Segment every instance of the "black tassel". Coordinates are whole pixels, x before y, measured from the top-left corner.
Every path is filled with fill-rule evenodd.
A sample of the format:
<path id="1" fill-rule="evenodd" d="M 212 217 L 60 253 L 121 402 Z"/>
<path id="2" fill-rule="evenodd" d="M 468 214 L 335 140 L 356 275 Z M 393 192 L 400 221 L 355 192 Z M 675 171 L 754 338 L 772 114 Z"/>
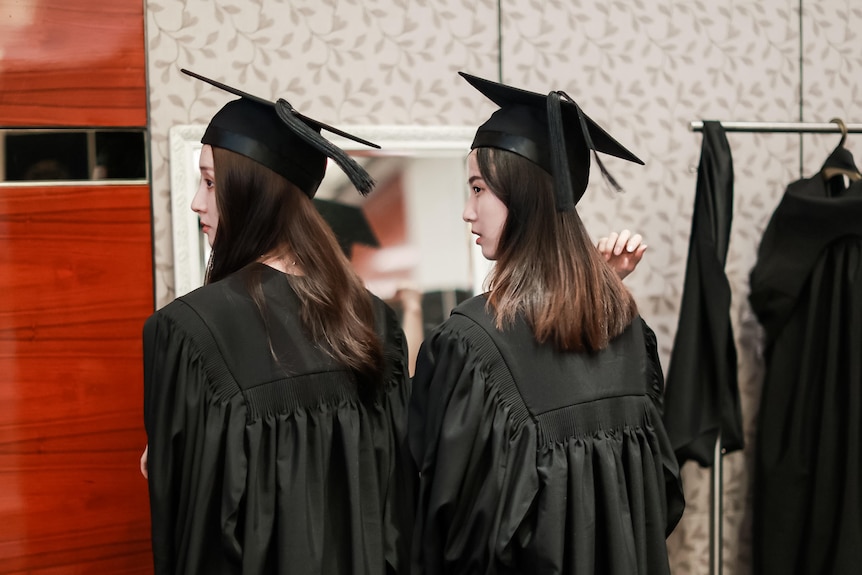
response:
<path id="1" fill-rule="evenodd" d="M 340 148 L 326 139 L 297 116 L 292 107 L 286 100 L 279 98 L 275 105 L 275 109 L 280 119 L 296 134 L 307 143 L 337 163 L 344 172 L 361 195 L 366 196 L 372 191 L 375 183 L 369 174 L 354 160 Z"/>
<path id="2" fill-rule="evenodd" d="M 595 148 L 583 113 L 581 109 L 574 100 L 565 93 L 561 91 L 559 94 L 573 104 L 576 108 L 582 132 L 583 132 L 585 141 L 588 148 L 591 152 L 596 161 L 604 180 L 618 192 L 624 193 L 624 190 L 606 168 L 600 158 Z"/>
<path id="3" fill-rule="evenodd" d="M 569 211 L 575 208 L 575 196 L 567 154 L 565 132 L 563 126 L 560 94 L 556 92 L 550 92 L 547 99 L 547 107 L 552 165 L 555 187 L 556 207 L 558 211 Z"/>

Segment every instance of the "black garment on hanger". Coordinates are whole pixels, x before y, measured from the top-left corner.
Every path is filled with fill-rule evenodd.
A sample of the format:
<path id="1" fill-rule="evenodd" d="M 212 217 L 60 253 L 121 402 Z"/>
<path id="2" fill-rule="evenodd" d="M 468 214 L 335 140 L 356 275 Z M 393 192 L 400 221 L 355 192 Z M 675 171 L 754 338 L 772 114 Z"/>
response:
<path id="1" fill-rule="evenodd" d="M 765 377 L 758 418 L 753 517 L 754 572 L 763 575 L 832 575 L 858 573 L 862 564 L 862 181 L 858 181 L 838 195 L 833 188 L 844 183 L 817 175 L 790 184 L 765 230 L 751 277 L 750 302 L 765 331 Z"/>
<path id="2" fill-rule="evenodd" d="M 722 448 L 727 452 L 743 448 L 743 436 L 737 378 L 737 357 L 729 314 L 731 298 L 730 286 L 724 271 L 732 219 L 734 178 L 731 153 L 724 130 L 719 122 L 705 121 L 703 127 L 703 138 L 684 288 L 677 331 L 671 356 L 666 385 L 664 421 L 680 465 L 691 458 L 703 466 L 713 465 L 716 440 L 720 431 Z"/>

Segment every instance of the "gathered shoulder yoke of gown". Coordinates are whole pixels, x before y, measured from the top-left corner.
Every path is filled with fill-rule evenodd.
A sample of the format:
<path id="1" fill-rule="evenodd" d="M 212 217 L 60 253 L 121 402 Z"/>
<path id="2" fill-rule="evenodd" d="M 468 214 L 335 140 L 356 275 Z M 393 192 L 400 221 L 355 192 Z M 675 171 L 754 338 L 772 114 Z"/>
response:
<path id="1" fill-rule="evenodd" d="M 405 341 L 393 311 L 373 297 L 377 331 L 385 348 L 385 373 L 378 393 L 372 397 L 359 396 L 354 373 L 336 362 L 306 337 L 299 318 L 300 302 L 285 274 L 256 263 L 229 277 L 181 297 L 150 317 L 144 327 L 145 388 L 145 422 L 149 444 L 149 479 L 155 571 L 159 574 L 264 574 L 288 572 L 350 574 L 398 573 L 407 569 L 414 490 L 406 444 L 406 410 L 410 392 L 406 366 Z M 254 275 L 260 279 L 266 306 L 261 314 L 247 288 Z"/>
<path id="2" fill-rule="evenodd" d="M 522 318 L 504 332 L 498 331 L 481 295 L 461 304 L 421 347 L 410 406 L 409 431 L 411 453 L 421 473 L 413 552 L 413 573 L 469 573 L 660 574 L 669 572 L 665 538 L 679 520 L 684 505 L 676 460 L 661 421 L 662 376 L 652 330 L 639 318 L 606 349 L 596 354 L 556 352 L 550 344 L 539 344 Z"/>

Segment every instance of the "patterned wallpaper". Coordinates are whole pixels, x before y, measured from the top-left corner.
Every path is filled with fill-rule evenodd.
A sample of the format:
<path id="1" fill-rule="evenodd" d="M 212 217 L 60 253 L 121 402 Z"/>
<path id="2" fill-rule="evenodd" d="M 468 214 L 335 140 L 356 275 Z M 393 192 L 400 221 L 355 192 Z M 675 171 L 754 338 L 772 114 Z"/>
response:
<path id="1" fill-rule="evenodd" d="M 594 173 L 592 192 L 580 210 L 593 233 L 626 227 L 641 231 L 650 247 L 647 258 L 629 281 L 646 320 L 656 329 L 665 369 L 673 342 L 684 276 L 701 138 L 689 130 L 689 121 L 705 119 L 776 121 L 795 120 L 798 116 L 798 27 L 792 3 L 781 0 L 762 2 L 681 2 L 543 3 L 539 11 L 526 3 L 504 2 L 502 44 L 504 80 L 534 88 L 563 87 L 590 115 L 646 161 L 645 167 L 619 161 L 611 168 L 628 191 L 622 196 L 614 196 Z M 744 301 L 744 290 L 764 221 L 777 201 L 781 184 L 793 177 L 793 162 L 798 156 L 798 138 L 740 135 L 729 137 L 734 157 L 736 203 L 727 271 L 734 289 L 733 322 L 737 338 L 746 338 L 753 324 Z M 669 543 L 674 573 L 709 574 L 710 473 L 689 462 L 683 470 L 688 509 Z M 749 451 L 724 457 L 724 573 L 745 573 L 750 570 Z M 755 363 L 741 352 L 739 363 L 746 415 L 755 413 L 759 379 Z"/>
<path id="2" fill-rule="evenodd" d="M 494 108 L 455 74 L 458 69 L 538 91 L 565 89 L 592 118 L 646 161 L 646 167 L 610 159 L 605 163 L 627 191 L 621 195 L 609 191 L 598 176 L 579 207 L 592 234 L 628 227 L 643 233 L 650 248 L 639 270 L 628 280 L 644 315 L 658 333 L 665 368 L 673 344 L 686 260 L 701 137 L 688 129 L 692 120 L 781 121 L 827 121 L 837 116 L 848 122 L 862 122 L 862 9 L 857 0 L 752 0 L 745 1 L 663 0 L 325 0 L 147 0 L 147 25 L 157 297 L 159 307 L 172 299 L 172 279 L 168 131 L 173 124 L 204 123 L 229 98 L 179 73 L 182 66 L 266 97 L 287 97 L 297 109 L 335 125 L 363 124 L 476 125 Z M 750 473 L 762 370 L 761 333 L 747 303 L 747 282 L 762 231 L 789 181 L 815 173 L 838 140 L 838 135 L 729 134 L 736 176 L 733 230 L 726 269 L 733 291 L 732 316 L 739 354 L 739 378 L 748 448 L 724 457 L 723 550 L 724 574 L 750 574 Z M 709 574 L 710 471 L 689 463 L 683 470 L 688 506 L 682 523 L 669 540 L 674 573 Z M 847 147 L 861 154 L 860 136 L 849 136 Z"/>
<path id="3" fill-rule="evenodd" d="M 493 107 L 470 94 L 472 89 L 455 74 L 462 69 L 490 76 L 496 75 L 497 49 L 497 12 L 494 0 L 463 1 L 413 0 L 148 0 L 147 25 L 157 301 L 159 307 L 172 300 L 172 279 L 168 131 L 172 125 L 204 123 L 231 97 L 180 73 L 180 67 L 242 87 L 245 91 L 268 98 L 286 97 L 298 110 L 332 125 L 365 124 L 426 125 L 473 124 Z"/>

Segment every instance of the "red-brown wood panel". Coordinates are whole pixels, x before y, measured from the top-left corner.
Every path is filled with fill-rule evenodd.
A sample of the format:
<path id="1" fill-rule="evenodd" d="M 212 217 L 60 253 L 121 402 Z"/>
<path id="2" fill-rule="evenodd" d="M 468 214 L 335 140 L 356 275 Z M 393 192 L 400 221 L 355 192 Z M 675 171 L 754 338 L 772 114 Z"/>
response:
<path id="1" fill-rule="evenodd" d="M 0 0 L 0 126 L 146 126 L 145 48 L 143 18 L 143 2 L 139 0 Z"/>
<path id="2" fill-rule="evenodd" d="M 83 573 L 152 573 L 146 481 L 138 473 L 138 458 L 146 442 L 142 420 L 142 324 L 153 308 L 150 190 L 148 185 L 110 186 L 0 187 L 0 428 L 0 574 L 25 573 L 36 575 Z"/>

